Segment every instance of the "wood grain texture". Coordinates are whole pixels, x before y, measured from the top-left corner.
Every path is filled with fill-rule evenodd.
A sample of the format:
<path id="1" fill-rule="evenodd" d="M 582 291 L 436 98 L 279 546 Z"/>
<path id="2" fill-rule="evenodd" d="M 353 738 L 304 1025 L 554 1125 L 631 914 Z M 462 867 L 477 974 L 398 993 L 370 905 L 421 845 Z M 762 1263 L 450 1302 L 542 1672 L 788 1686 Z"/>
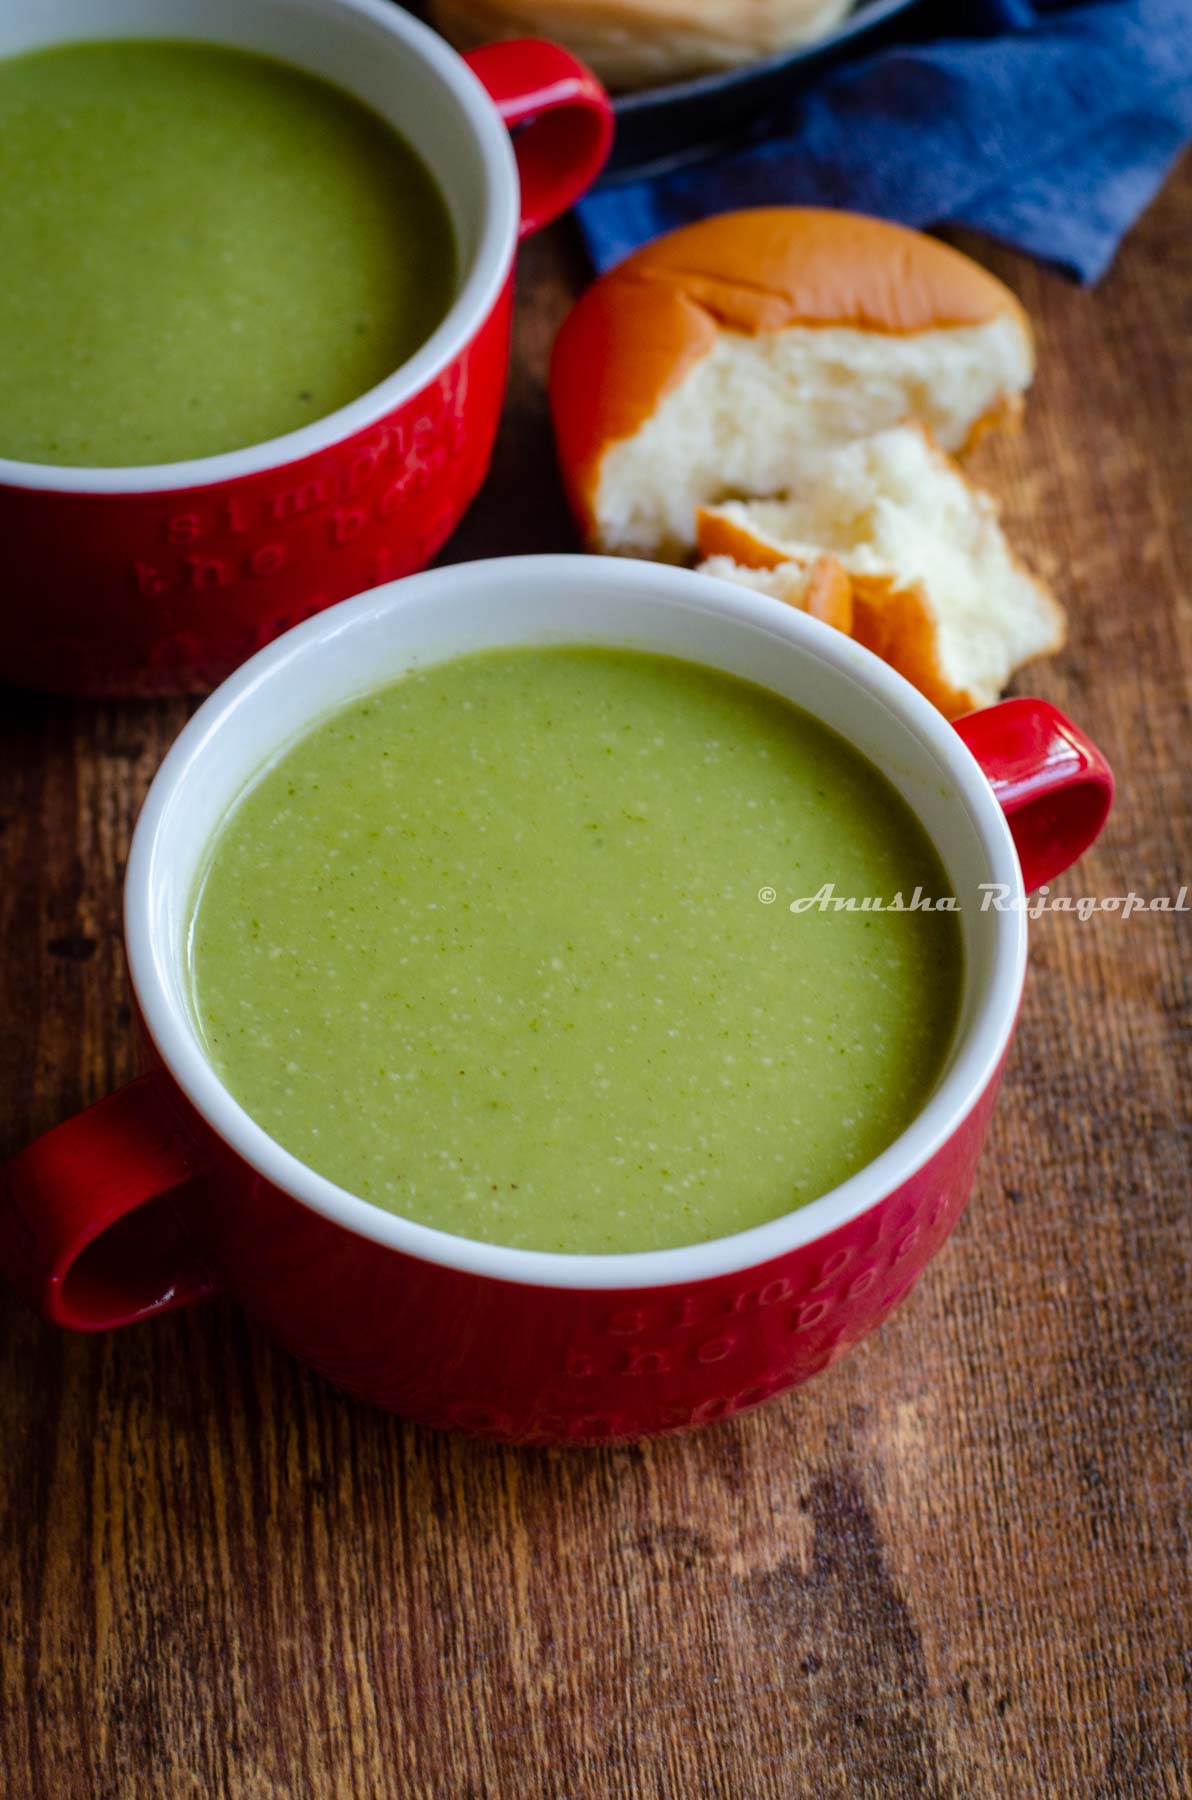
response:
<path id="1" fill-rule="evenodd" d="M 1182 1796 L 1189 1788 L 1188 918 L 1040 919 L 1021 1031 L 973 1202 L 951 1245 L 879 1336 L 805 1389 L 742 1420 L 656 1447 L 565 1452 L 505 1451 L 429 1434 L 343 1400 L 286 1358 L 223 1304 L 93 1340 L 56 1333 L 0 1294 L 0 1789 L 11 1800 L 133 1800 L 218 1795 L 240 1800 L 488 1800 L 793 1800 L 802 1796 Z M 1093 729 L 1121 774 L 1121 800 L 1103 841 L 1063 885 L 1070 893 L 1165 892 L 1190 879 L 1186 572 L 1192 563 L 1191 167 L 1183 169 L 1091 295 L 986 244 L 970 246 L 1019 290 L 1040 327 L 1041 373 L 1022 437 L 983 449 L 977 471 L 1004 496 L 1012 533 L 1071 606 L 1072 645 L 1029 682 Z M 181 703 L 93 705 L 5 693 L 0 707 L 1 1155 L 133 1073 L 119 952 L 119 884 L 137 804 L 188 709 Z M 549 341 L 582 271 L 566 228 L 524 254 L 511 393 L 492 478 L 451 548 L 451 557 L 570 546 L 541 388 Z"/>

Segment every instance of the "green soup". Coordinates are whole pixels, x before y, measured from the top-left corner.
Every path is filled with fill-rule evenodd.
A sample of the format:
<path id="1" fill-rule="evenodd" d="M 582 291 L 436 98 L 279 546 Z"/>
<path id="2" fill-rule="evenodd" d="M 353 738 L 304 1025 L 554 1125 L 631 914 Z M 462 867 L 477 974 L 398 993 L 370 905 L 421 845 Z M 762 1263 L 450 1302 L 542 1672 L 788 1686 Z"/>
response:
<path id="1" fill-rule="evenodd" d="M 368 390 L 406 360 L 439 324 L 453 297 L 455 254 L 450 219 L 431 175 L 412 149 L 379 118 L 342 91 L 279 62 L 219 47 L 171 41 L 79 43 L 0 62 L 0 455 L 52 465 L 125 466 L 197 458 L 260 442 L 316 420 Z"/>
<path id="2" fill-rule="evenodd" d="M 841 897 L 945 893 L 945 874 L 924 832 L 885 778 L 839 738 L 777 697 L 725 675 L 667 658 L 594 648 L 505 650 L 462 658 L 410 676 L 333 715 L 280 757 L 240 799 L 213 844 L 189 934 L 195 1009 L 212 1063 L 234 1095 L 277 1140 L 312 1167 L 377 1205 L 463 1236 L 544 1250 L 619 1252 L 662 1248 L 722 1236 L 782 1215 L 838 1184 L 884 1149 L 914 1117 L 938 1077 L 956 1018 L 962 963 L 958 920 L 948 912 L 789 910 L 830 880 Z"/>

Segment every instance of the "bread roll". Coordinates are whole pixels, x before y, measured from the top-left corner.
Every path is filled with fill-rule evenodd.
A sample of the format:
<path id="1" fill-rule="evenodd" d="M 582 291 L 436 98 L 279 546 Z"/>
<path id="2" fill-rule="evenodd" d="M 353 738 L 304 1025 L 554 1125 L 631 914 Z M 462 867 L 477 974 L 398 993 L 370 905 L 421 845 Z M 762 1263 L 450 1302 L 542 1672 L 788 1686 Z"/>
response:
<path id="1" fill-rule="evenodd" d="M 668 234 L 626 259 L 587 290 L 564 323 L 554 349 L 550 378 L 551 402 L 563 479 L 585 540 L 594 549 L 677 561 L 691 551 L 696 507 L 731 495 L 748 497 L 779 493 L 830 450 L 913 417 L 927 424 L 946 450 L 960 451 L 990 427 L 1016 420 L 1034 371 L 1033 341 L 1024 311 L 1006 287 L 971 259 L 923 234 L 853 213 L 780 207 L 724 214 Z"/>
<path id="2" fill-rule="evenodd" d="M 704 570 L 790 600 L 800 577 L 829 559 L 842 569 L 851 588 L 851 635 L 896 668 L 950 718 L 997 700 L 1015 668 L 1034 657 L 1060 649 L 1064 639 L 1064 613 L 1047 588 L 1016 558 L 1002 531 L 992 497 L 972 485 L 919 427 L 907 425 L 859 441 L 826 455 L 817 474 L 795 497 L 780 501 L 731 502 L 699 511 L 698 536 Z"/>
<path id="3" fill-rule="evenodd" d="M 557 40 L 586 62 L 610 88 L 622 91 L 665 84 L 746 64 L 825 35 L 850 9 L 853 0 L 433 0 L 431 20 L 458 48 L 467 49 L 498 37 L 543 36 Z"/>

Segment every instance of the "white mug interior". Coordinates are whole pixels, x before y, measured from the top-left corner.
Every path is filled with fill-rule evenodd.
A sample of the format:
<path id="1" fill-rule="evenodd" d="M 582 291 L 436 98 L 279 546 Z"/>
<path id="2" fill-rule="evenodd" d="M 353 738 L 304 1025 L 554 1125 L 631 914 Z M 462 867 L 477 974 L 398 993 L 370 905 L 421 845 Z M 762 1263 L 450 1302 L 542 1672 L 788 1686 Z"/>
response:
<path id="1" fill-rule="evenodd" d="M 361 1236 L 437 1263 L 518 1282 L 564 1287 L 652 1287 L 694 1281 L 762 1264 L 839 1227 L 897 1188 L 945 1142 L 994 1074 L 1013 1029 L 1025 971 L 1026 927 L 1024 911 L 981 908 L 979 883 L 1000 883 L 1022 896 L 1018 859 L 1004 816 L 975 760 L 938 711 L 880 660 L 832 628 L 767 598 L 685 570 L 617 559 L 535 555 L 449 567 L 388 584 L 318 614 L 253 657 L 203 704 L 169 752 L 150 790 L 134 834 L 126 878 L 125 935 L 133 985 L 150 1037 L 182 1090 L 219 1136 L 272 1183 Z M 185 948 L 197 883 L 210 842 L 237 796 L 285 749 L 328 712 L 408 672 L 475 649 L 565 642 L 635 647 L 717 667 L 783 695 L 839 732 L 885 773 L 929 831 L 960 904 L 965 963 L 960 1017 L 946 1066 L 918 1117 L 886 1151 L 840 1186 L 788 1215 L 732 1236 L 664 1251 L 585 1255 L 520 1250 L 457 1237 L 377 1208 L 320 1176 L 278 1145 L 235 1101 L 208 1062 L 193 1020 Z"/>
<path id="2" fill-rule="evenodd" d="M 519 181 L 509 136 L 479 81 L 442 39 L 389 0 L 63 0 L 3 0 L 0 10 L 0 58 L 56 45 L 96 39 L 157 38 L 211 42 L 268 55 L 295 65 L 354 94 L 401 132 L 430 167 L 448 205 L 456 240 L 458 269 L 455 300 L 433 335 L 391 375 L 349 404 L 290 433 L 238 450 L 189 461 L 127 468 L 80 469 L 0 458 L 0 484 L 62 492 L 147 493 L 222 482 L 293 462 L 365 429 L 417 393 L 462 352 L 495 305 L 510 271 L 519 225 Z"/>

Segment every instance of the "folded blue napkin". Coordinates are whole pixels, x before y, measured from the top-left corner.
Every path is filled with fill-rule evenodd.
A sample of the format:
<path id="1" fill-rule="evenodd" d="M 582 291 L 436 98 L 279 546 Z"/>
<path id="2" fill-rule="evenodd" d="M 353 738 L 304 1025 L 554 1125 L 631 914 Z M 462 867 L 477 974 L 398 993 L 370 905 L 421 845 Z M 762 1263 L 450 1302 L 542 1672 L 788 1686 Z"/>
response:
<path id="1" fill-rule="evenodd" d="M 1154 196 L 1181 148 L 1192 138 L 1192 0 L 958 0 L 944 12 L 947 37 L 890 47 L 819 76 L 765 127 L 766 135 L 731 154 L 657 176 L 610 183 L 582 201 L 578 215 L 591 255 L 600 270 L 663 231 L 722 210 L 771 204 L 815 204 L 853 209 L 921 227 L 946 224 L 971 228 L 1095 282 L 1107 269 L 1126 230 Z"/>

